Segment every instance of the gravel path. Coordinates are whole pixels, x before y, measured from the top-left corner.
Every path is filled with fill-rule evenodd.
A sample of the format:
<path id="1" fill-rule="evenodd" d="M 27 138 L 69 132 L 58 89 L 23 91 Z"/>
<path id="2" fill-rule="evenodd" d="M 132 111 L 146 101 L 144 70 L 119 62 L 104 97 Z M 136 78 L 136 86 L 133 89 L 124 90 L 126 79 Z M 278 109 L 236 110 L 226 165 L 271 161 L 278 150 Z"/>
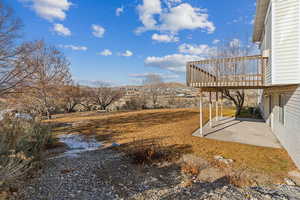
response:
<path id="1" fill-rule="evenodd" d="M 124 154 L 112 149 L 106 148 L 82 153 L 78 156 L 68 156 L 51 159 L 46 160 L 37 177 L 27 181 L 24 187 L 16 199 L 20 199 L 41 200 L 41 199 L 58 200 L 73 199 L 71 200 L 118 199 L 209 199 L 235 200 L 248 199 L 254 200 L 267 199 L 276 199 L 280 200 L 291 199 L 295 200 L 300 199 L 300 188 L 292 186 L 278 185 L 271 189 L 262 188 L 260 187 L 240 189 L 229 185 L 222 178 L 212 183 L 206 182 L 199 182 L 195 181 L 190 187 L 183 187 L 183 182 L 185 178 L 177 164 L 168 164 L 159 166 L 140 166 L 132 164 L 129 159 Z"/>

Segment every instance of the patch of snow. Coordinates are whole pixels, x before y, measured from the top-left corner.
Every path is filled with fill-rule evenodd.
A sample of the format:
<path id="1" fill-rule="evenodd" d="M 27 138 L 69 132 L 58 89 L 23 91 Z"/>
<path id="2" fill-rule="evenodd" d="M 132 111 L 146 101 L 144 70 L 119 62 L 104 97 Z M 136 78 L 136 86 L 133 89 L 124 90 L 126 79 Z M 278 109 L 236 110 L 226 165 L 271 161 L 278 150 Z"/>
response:
<path id="1" fill-rule="evenodd" d="M 24 113 L 17 113 L 16 112 L 15 117 L 18 118 L 26 120 L 32 120 L 33 119 L 31 115 Z"/>
<path id="2" fill-rule="evenodd" d="M 33 119 L 31 115 L 24 113 L 15 113 L 15 117 L 21 119 L 27 120 L 31 120 Z M 6 110 L 1 110 L 0 113 L 0 120 L 1 122 L 4 118 L 5 114 L 14 112 L 14 110 L 12 109 L 4 109 Z"/>
<path id="3" fill-rule="evenodd" d="M 86 137 L 82 135 L 78 134 L 63 134 L 58 137 L 60 142 L 61 142 L 67 145 L 69 149 L 62 155 L 62 157 L 67 156 L 73 157 L 77 157 L 80 153 L 88 151 L 93 151 L 98 149 L 102 144 L 99 142 L 93 137 Z"/>

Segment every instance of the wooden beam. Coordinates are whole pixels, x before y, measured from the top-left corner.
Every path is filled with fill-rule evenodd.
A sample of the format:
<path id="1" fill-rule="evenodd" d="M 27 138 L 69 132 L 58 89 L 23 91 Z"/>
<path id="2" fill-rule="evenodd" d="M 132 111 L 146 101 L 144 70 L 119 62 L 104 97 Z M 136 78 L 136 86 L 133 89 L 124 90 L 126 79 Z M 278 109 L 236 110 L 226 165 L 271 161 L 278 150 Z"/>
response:
<path id="1" fill-rule="evenodd" d="M 202 85 L 196 88 L 201 88 L 203 92 L 207 92 L 211 91 L 212 92 L 221 91 L 225 89 L 265 89 L 270 87 L 264 86 L 204 86 Z"/>
<path id="2" fill-rule="evenodd" d="M 203 108 L 202 102 L 203 104 L 202 99 L 202 90 L 200 90 L 200 97 L 199 102 L 200 106 L 199 104 L 200 110 L 200 119 L 199 117 L 200 129 L 199 127 L 200 131 L 200 136 L 203 137 L 203 110 L 202 106 Z"/>
<path id="3" fill-rule="evenodd" d="M 222 119 L 223 117 L 223 91 L 221 91 L 221 115 L 220 113 Z"/>
<path id="4" fill-rule="evenodd" d="M 218 121 L 218 90 L 216 93 L 216 121 Z"/>
<path id="5" fill-rule="evenodd" d="M 195 65 L 208 64 L 214 64 L 228 62 L 236 62 L 248 60 L 255 60 L 260 59 L 263 57 L 260 55 L 255 55 L 253 56 L 246 56 L 238 57 L 228 58 L 212 59 L 205 60 L 193 61 L 187 63 Z"/>
<path id="6" fill-rule="evenodd" d="M 211 128 L 212 126 L 212 96 L 210 91 L 209 93 L 209 124 Z"/>

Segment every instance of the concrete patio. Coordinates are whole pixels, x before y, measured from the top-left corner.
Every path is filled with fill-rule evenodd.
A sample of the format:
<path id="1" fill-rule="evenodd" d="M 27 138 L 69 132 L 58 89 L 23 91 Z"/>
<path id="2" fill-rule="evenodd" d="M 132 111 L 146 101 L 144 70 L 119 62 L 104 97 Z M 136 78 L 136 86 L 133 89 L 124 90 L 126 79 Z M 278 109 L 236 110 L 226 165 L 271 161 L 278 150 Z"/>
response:
<path id="1" fill-rule="evenodd" d="M 215 120 L 212 121 L 212 127 L 209 122 L 203 127 L 203 134 L 205 138 L 213 139 L 217 140 L 233 142 L 259 146 L 277 148 L 282 148 L 282 147 L 277 139 L 271 131 L 267 124 L 262 121 L 256 120 L 237 119 L 230 117 L 222 118 L 217 121 Z M 193 136 L 201 137 L 200 130 L 199 129 L 193 133 Z"/>

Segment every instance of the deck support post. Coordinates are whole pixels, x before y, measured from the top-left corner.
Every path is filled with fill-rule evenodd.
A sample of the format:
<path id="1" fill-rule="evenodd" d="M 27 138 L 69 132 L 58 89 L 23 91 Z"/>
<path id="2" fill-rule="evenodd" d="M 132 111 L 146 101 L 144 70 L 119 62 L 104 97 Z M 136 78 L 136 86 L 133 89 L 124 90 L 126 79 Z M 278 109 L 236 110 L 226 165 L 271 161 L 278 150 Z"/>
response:
<path id="1" fill-rule="evenodd" d="M 218 121 L 218 92 L 216 92 L 216 121 Z"/>
<path id="2" fill-rule="evenodd" d="M 200 136 L 203 137 L 203 107 L 202 102 L 203 104 L 202 99 L 202 90 L 200 90 L 200 95 L 199 102 L 200 106 L 199 104 L 200 110 L 200 120 L 199 118 L 200 128 L 199 127 L 200 130 Z"/>
<path id="3" fill-rule="evenodd" d="M 212 126 L 212 96 L 210 91 L 209 93 L 209 124 L 211 128 Z"/>
<path id="4" fill-rule="evenodd" d="M 221 93 L 221 115 L 220 113 L 222 119 L 223 117 L 223 90 Z"/>

